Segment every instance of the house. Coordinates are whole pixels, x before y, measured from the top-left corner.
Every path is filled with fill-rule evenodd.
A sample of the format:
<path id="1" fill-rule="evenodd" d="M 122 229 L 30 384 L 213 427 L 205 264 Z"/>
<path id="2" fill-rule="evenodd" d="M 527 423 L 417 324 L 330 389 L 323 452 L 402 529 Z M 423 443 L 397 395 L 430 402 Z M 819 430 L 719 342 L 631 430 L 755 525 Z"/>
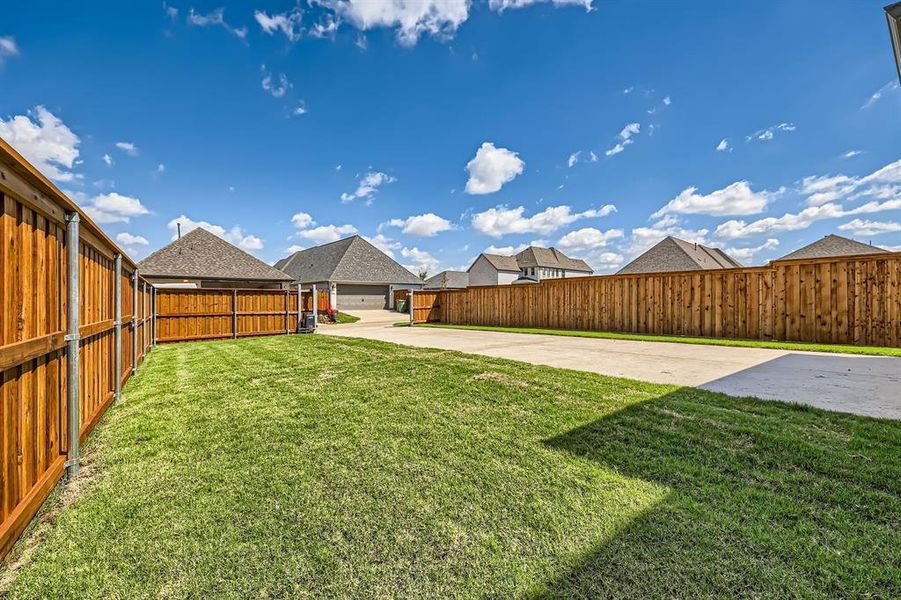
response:
<path id="1" fill-rule="evenodd" d="M 275 266 L 291 276 L 294 281 L 305 286 L 316 285 L 318 289 L 329 289 L 331 306 L 341 310 L 393 308 L 393 289 L 422 289 L 423 281 L 362 237 L 355 235 L 350 237 L 297 252 L 278 261 Z"/>
<path id="2" fill-rule="evenodd" d="M 719 269 L 738 268 L 743 267 L 740 263 L 718 248 L 714 248 L 668 236 L 640 255 L 621 269 L 617 274 L 627 274 Z"/>
<path id="3" fill-rule="evenodd" d="M 808 259 L 826 257 L 884 253 L 889 251 L 884 249 L 852 240 L 838 235 L 830 234 L 823 238 L 783 256 L 778 260 L 791 259 Z"/>
<path id="4" fill-rule="evenodd" d="M 138 264 L 139 273 L 157 287 L 286 289 L 291 286 L 291 277 L 208 231 L 202 228 L 196 228 L 148 256 Z"/>
<path id="5" fill-rule="evenodd" d="M 481 253 L 469 268 L 469 285 L 510 285 L 521 277 L 528 277 L 536 280 L 558 278 L 571 278 L 591 275 L 594 271 L 583 260 L 570 258 L 556 248 L 545 248 L 530 246 L 514 256 Z"/>
<path id="6" fill-rule="evenodd" d="M 469 273 L 464 271 L 459 271 L 445 270 L 425 280 L 424 289 L 463 289 L 469 286 Z"/>

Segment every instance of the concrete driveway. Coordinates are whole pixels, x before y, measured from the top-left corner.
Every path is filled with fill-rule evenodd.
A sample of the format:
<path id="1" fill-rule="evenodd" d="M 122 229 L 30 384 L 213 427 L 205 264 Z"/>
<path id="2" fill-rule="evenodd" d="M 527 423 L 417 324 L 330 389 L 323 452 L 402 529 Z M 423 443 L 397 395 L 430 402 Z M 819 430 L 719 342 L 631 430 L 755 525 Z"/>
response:
<path id="1" fill-rule="evenodd" d="M 372 339 L 420 347 L 444 349 L 660 383 L 691 386 L 736 396 L 754 396 L 762 399 L 795 402 L 829 410 L 901 420 L 901 358 L 895 358 L 654 342 L 644 342 L 430 328 L 392 327 L 393 323 L 407 320 L 408 316 L 386 311 L 359 311 L 361 320 L 354 324 L 319 327 L 319 334 Z"/>

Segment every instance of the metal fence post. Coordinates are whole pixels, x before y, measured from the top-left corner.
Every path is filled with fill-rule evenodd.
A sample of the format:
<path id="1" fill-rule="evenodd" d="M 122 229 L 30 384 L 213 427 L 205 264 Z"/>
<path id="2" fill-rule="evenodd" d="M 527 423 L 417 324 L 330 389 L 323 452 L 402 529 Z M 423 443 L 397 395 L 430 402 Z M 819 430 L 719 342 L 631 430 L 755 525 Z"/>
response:
<path id="1" fill-rule="evenodd" d="M 133 356 L 132 367 L 132 373 L 133 375 L 137 374 L 138 361 L 138 323 L 137 319 L 138 309 L 138 271 L 135 267 L 132 276 L 133 305 L 132 326 L 132 352 Z"/>
<path id="2" fill-rule="evenodd" d="M 115 375 L 115 396 L 117 401 L 121 399 L 122 359 L 122 288 L 121 284 L 122 268 L 122 254 L 115 254 L 115 272 L 114 299 L 115 309 L 114 322 L 115 330 L 114 341 L 115 349 L 114 353 Z"/>
<path id="3" fill-rule="evenodd" d="M 313 328 L 314 334 L 318 327 L 318 294 L 317 287 L 314 283 L 312 286 L 312 308 L 313 318 Z"/>
<path id="4" fill-rule="evenodd" d="M 232 338 L 235 339 L 237 338 L 237 289 L 233 289 L 232 318 L 232 327 L 233 333 Z"/>
<path id="5" fill-rule="evenodd" d="M 414 323 L 414 310 L 413 305 L 414 299 L 414 291 L 411 287 L 408 297 L 409 303 L 409 320 L 411 327 Z"/>
<path id="6" fill-rule="evenodd" d="M 67 333 L 65 337 L 67 344 L 67 404 L 68 438 L 67 459 L 65 463 L 68 477 L 74 477 L 80 470 L 80 375 L 79 345 L 80 335 L 79 243 L 79 224 L 80 218 L 78 213 L 68 213 L 66 217 L 67 229 L 66 237 L 67 261 Z"/>

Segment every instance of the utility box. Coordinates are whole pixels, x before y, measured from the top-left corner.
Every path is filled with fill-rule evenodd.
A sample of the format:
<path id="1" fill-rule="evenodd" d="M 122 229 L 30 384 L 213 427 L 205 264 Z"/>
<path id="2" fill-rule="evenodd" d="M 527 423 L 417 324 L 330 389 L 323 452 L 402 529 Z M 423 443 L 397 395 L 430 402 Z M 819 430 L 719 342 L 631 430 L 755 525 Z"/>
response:
<path id="1" fill-rule="evenodd" d="M 299 333 L 311 333 L 315 331 L 316 325 L 316 317 L 315 313 L 307 312 L 308 313 L 303 313 L 299 329 Z"/>

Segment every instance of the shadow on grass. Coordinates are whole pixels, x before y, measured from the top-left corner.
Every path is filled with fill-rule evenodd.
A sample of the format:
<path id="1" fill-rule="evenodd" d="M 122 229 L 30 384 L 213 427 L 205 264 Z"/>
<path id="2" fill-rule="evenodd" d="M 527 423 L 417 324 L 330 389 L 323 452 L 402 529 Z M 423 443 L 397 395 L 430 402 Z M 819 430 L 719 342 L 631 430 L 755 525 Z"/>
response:
<path id="1" fill-rule="evenodd" d="M 710 396 L 695 390 L 684 389 L 630 407 L 545 441 L 550 447 L 599 463 L 622 474 L 666 485 L 670 491 L 665 500 L 631 522 L 612 539 L 581 558 L 572 569 L 533 594 L 537 597 L 639 597 L 750 596 L 898 597 L 901 592 L 901 566 L 896 553 L 901 541 L 901 466 L 901 425 L 774 403 Z"/>

